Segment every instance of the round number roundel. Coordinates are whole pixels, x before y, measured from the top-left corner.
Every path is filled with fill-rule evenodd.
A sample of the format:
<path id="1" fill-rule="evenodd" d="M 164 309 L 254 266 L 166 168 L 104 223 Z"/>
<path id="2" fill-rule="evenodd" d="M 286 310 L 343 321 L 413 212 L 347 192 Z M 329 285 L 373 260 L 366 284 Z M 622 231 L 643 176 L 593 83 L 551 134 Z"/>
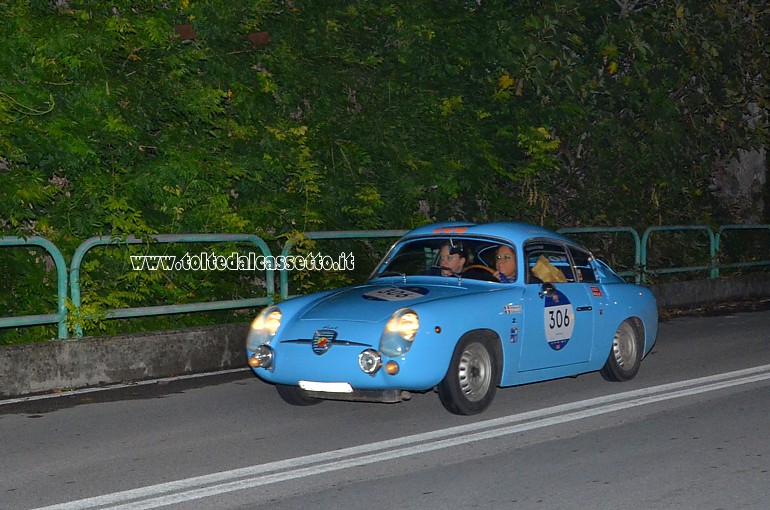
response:
<path id="1" fill-rule="evenodd" d="M 571 338 L 574 328 L 574 310 L 572 305 L 566 296 L 560 291 L 556 290 L 553 294 L 545 297 L 544 319 L 545 333 L 546 339 L 550 347 L 555 350 L 559 350 L 563 348 Z"/>
<path id="2" fill-rule="evenodd" d="M 429 290 L 427 288 L 419 287 L 387 287 L 385 288 L 379 288 L 368 292 L 363 295 L 362 298 L 367 300 L 384 301 L 400 301 L 420 298 L 428 294 Z"/>

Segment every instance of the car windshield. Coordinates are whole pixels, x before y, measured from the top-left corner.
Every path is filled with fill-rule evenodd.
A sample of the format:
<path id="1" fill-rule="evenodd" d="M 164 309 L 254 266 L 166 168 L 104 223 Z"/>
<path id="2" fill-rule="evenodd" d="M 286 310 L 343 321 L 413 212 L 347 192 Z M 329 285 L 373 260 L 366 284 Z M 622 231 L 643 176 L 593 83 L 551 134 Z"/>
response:
<path id="1" fill-rule="evenodd" d="M 440 238 L 432 237 L 428 239 L 411 240 L 396 245 L 389 253 L 374 272 L 372 278 L 391 276 L 450 276 L 490 281 L 499 281 L 494 275 L 497 250 L 503 243 L 482 239 L 475 239 L 456 237 L 446 237 Z M 510 244 L 504 243 L 510 249 L 507 253 L 515 254 L 515 248 Z"/>

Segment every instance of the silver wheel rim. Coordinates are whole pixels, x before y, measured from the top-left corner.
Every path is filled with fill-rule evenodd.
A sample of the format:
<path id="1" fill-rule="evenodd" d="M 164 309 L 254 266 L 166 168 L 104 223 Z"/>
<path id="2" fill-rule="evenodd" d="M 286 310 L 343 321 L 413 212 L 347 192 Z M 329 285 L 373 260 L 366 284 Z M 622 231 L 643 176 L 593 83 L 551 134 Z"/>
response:
<path id="1" fill-rule="evenodd" d="M 486 348 L 478 343 L 472 343 L 463 351 L 459 361 L 458 374 L 460 389 L 469 401 L 475 402 L 481 400 L 487 394 L 491 384 L 492 376 L 492 363 L 490 355 Z"/>
<path id="2" fill-rule="evenodd" d="M 627 323 L 623 323 L 616 332 L 613 341 L 613 351 L 615 359 L 618 365 L 625 369 L 631 368 L 635 362 L 637 355 L 637 347 L 636 336 L 632 327 Z"/>

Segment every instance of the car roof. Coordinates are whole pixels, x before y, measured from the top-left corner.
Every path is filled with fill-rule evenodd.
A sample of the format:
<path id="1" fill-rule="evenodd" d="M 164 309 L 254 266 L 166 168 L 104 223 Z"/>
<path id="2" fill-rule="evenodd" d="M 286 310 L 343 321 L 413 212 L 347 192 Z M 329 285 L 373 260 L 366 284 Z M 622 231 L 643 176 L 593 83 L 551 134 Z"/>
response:
<path id="1" fill-rule="evenodd" d="M 578 244 L 572 240 L 546 228 L 521 222 L 498 222 L 482 224 L 477 224 L 466 222 L 445 222 L 432 224 L 417 228 L 407 233 L 403 239 L 419 237 L 474 236 L 479 236 L 499 238 L 507 240 L 519 245 L 531 238 L 546 238 L 557 239 L 572 244 Z"/>

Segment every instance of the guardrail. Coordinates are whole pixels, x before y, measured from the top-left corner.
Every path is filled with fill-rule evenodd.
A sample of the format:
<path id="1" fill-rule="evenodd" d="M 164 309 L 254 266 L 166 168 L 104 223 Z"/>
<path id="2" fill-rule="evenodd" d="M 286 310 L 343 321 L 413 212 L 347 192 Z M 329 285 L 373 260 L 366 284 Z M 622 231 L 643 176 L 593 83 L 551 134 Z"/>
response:
<path id="1" fill-rule="evenodd" d="M 723 235 L 730 231 L 770 231 L 770 225 L 766 224 L 750 225 L 723 225 L 715 232 L 711 227 L 699 225 L 663 226 L 648 227 L 640 238 L 636 230 L 629 227 L 592 227 L 562 228 L 557 231 L 562 234 L 629 234 L 633 243 L 634 270 L 620 272 L 621 276 L 634 278 L 637 283 L 646 283 L 648 274 L 656 275 L 700 271 L 706 271 L 711 279 L 719 277 L 721 269 L 731 269 L 770 266 L 770 260 L 766 259 L 728 263 L 720 263 L 720 254 L 723 249 Z M 102 236 L 88 239 L 77 248 L 70 263 L 69 280 L 65 260 L 60 250 L 47 239 L 40 237 L 0 237 L 0 246 L 37 246 L 45 249 L 54 261 L 57 273 L 57 313 L 47 314 L 0 317 L 0 329 L 5 328 L 52 324 L 58 324 L 58 338 L 68 339 L 66 302 L 68 285 L 72 303 L 77 311 L 81 305 L 80 268 L 86 253 L 96 246 L 144 245 L 147 241 L 130 236 L 124 239 Z M 660 232 L 688 232 L 704 232 L 708 237 L 708 264 L 702 265 L 656 268 L 650 268 L 650 246 L 652 234 Z M 206 311 L 250 308 L 272 304 L 275 293 L 275 267 L 267 263 L 265 280 L 266 298 L 256 298 L 125 308 L 108 310 L 106 319 L 118 319 Z M 163 234 L 152 236 L 152 243 L 164 244 L 177 243 L 251 243 L 260 249 L 265 258 L 272 258 L 271 251 L 265 242 L 257 236 L 236 234 Z M 358 231 L 329 231 L 307 232 L 301 234 L 308 239 L 317 240 L 391 238 L 402 237 L 408 230 L 362 230 Z M 289 293 L 289 272 L 286 268 L 279 270 L 279 295 L 282 300 L 292 297 Z M 287 257 L 296 243 L 289 238 L 282 249 L 281 256 Z M 82 329 L 75 327 L 75 337 L 82 337 Z"/>
<path id="2" fill-rule="evenodd" d="M 58 324 L 58 336 L 61 340 L 67 338 L 66 320 L 67 316 L 66 304 L 67 288 L 67 272 L 65 260 L 60 250 L 49 240 L 41 237 L 34 237 L 24 238 L 7 236 L 9 237 L 0 237 L 0 246 L 8 247 L 35 246 L 43 248 L 53 258 L 57 274 L 57 312 L 53 314 L 43 314 L 8 317 L 0 317 L 0 328 L 17 327 L 35 325 Z"/>
<path id="3" fill-rule="evenodd" d="M 627 233 L 631 235 L 634 243 L 634 264 L 635 270 L 630 270 L 618 272 L 619 276 L 627 277 L 631 276 L 635 278 L 636 283 L 640 283 L 642 278 L 642 272 L 638 270 L 642 266 L 641 261 L 641 244 L 639 235 L 633 228 L 627 227 L 575 227 L 573 228 L 566 228 L 558 229 L 557 233 L 567 235 L 571 234 L 606 233 Z"/>
<path id="4" fill-rule="evenodd" d="M 708 226 L 698 225 L 684 225 L 682 226 L 661 226 L 649 227 L 644 233 L 642 237 L 642 242 L 641 265 L 644 271 L 642 278 L 644 282 L 646 278 L 646 274 L 667 274 L 698 271 L 709 271 L 710 278 L 716 278 L 718 274 L 716 252 L 716 238 L 712 228 Z M 652 233 L 657 232 L 681 232 L 684 231 L 704 231 L 708 235 L 709 241 L 709 263 L 705 265 L 663 268 L 659 269 L 650 269 L 647 264 L 648 260 L 648 242 Z"/>
<path id="5" fill-rule="evenodd" d="M 327 231 L 305 232 L 301 234 L 305 238 L 313 240 L 346 239 L 362 239 L 377 238 L 400 237 L 406 234 L 409 230 L 363 230 L 359 231 Z M 288 289 L 288 270 L 279 271 L 280 283 L 280 296 L 282 300 L 290 297 Z M 289 256 L 291 250 L 296 243 L 289 238 L 285 244 L 281 253 L 281 257 L 285 257 Z"/>
<path id="6" fill-rule="evenodd" d="M 275 290 L 274 279 L 274 270 L 266 267 L 266 297 L 223 301 L 202 302 L 183 304 L 125 308 L 108 310 L 106 319 L 114 319 L 141 317 L 181 313 L 248 308 L 271 304 Z M 97 246 L 116 245 L 134 245 L 147 243 L 147 241 L 131 236 L 125 239 L 103 236 L 91 238 L 82 243 L 76 250 L 72 259 L 70 272 L 71 298 L 76 310 L 81 306 L 80 277 L 80 266 L 85 255 L 88 251 Z M 189 234 L 171 235 L 152 235 L 153 244 L 188 243 L 221 243 L 248 242 L 253 244 L 262 251 L 263 256 L 268 257 L 271 253 L 265 242 L 257 236 L 253 235 L 227 234 Z M 76 326 L 75 333 L 78 338 L 83 336 L 81 326 Z"/>
<path id="7" fill-rule="evenodd" d="M 716 234 L 714 251 L 718 254 L 721 250 L 721 239 L 724 233 L 731 230 L 736 231 L 766 231 L 770 234 L 770 225 L 765 224 L 761 225 L 726 225 L 719 227 Z M 744 268 L 766 266 L 770 265 L 770 259 L 764 259 L 760 261 L 729 263 L 725 263 L 718 260 L 712 273 L 712 278 L 719 277 L 720 268 Z"/>

